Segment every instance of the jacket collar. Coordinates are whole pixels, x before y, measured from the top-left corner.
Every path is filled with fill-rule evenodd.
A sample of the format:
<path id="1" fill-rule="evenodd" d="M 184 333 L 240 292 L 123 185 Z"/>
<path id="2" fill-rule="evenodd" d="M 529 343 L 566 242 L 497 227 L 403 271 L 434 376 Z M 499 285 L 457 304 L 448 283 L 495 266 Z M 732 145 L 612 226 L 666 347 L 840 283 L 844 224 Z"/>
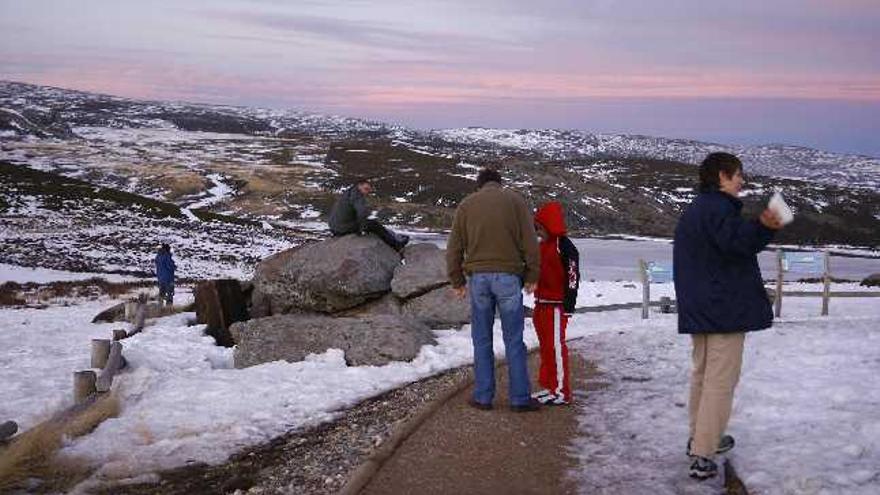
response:
<path id="1" fill-rule="evenodd" d="M 739 211 L 741 211 L 743 207 L 743 203 L 740 199 L 730 195 L 724 192 L 717 188 L 712 188 L 704 192 L 705 194 L 716 195 L 725 199 L 732 203 L 735 208 Z"/>

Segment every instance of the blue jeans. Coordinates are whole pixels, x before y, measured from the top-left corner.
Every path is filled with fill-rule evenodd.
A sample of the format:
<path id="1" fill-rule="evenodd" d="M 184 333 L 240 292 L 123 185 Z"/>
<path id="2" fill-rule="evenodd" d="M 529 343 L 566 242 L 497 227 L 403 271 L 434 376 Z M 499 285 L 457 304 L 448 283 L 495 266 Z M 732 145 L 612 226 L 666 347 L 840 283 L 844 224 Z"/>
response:
<path id="1" fill-rule="evenodd" d="M 526 347 L 523 341 L 524 317 L 522 301 L 522 282 L 519 276 L 507 273 L 499 273 L 477 272 L 470 275 L 468 282 L 468 290 L 471 306 L 471 328 L 474 351 L 475 385 L 473 399 L 481 404 L 491 404 L 494 398 L 495 390 L 493 331 L 496 305 L 499 310 L 509 374 L 509 400 L 511 405 L 524 405 L 530 401 L 530 390 Z"/>

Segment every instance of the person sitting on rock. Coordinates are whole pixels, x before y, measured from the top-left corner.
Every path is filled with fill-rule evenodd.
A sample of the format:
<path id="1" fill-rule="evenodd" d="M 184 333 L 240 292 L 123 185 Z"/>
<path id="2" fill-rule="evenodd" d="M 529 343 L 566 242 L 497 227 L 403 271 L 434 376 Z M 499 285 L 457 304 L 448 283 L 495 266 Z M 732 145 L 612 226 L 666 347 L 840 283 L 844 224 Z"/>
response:
<path id="1" fill-rule="evenodd" d="M 373 233 L 395 250 L 400 251 L 409 241 L 409 236 L 397 234 L 381 225 L 378 221 L 369 218 L 369 211 L 366 199 L 373 191 L 372 185 L 368 179 L 361 179 L 352 186 L 346 189 L 337 199 L 331 211 L 328 221 L 329 227 L 333 236 L 341 236 L 349 234 L 360 234 Z"/>

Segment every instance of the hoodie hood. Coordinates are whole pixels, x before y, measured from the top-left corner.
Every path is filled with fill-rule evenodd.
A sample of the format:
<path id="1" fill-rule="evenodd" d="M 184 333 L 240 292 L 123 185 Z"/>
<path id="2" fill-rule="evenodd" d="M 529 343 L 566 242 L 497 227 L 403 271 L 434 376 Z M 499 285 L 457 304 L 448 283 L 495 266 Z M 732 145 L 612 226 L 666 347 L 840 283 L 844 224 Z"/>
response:
<path id="1" fill-rule="evenodd" d="M 567 233 L 563 211 L 561 203 L 555 201 L 551 201 L 541 206 L 538 210 L 535 216 L 535 221 L 545 228 L 551 237 L 559 237 Z"/>

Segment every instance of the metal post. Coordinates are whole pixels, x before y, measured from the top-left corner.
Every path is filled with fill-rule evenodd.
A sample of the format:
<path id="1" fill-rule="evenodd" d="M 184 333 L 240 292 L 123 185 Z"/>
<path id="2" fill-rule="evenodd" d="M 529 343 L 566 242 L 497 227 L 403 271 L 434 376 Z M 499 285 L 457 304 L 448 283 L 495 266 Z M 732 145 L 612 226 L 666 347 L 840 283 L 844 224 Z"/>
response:
<path id="1" fill-rule="evenodd" d="M 824 270 L 823 281 L 824 285 L 823 289 L 822 310 L 821 316 L 826 316 L 829 314 L 830 292 L 831 279 L 830 270 L 830 255 L 828 251 L 825 251 L 824 256 Z"/>
<path id="2" fill-rule="evenodd" d="M 645 260 L 639 259 L 640 276 L 643 287 L 642 315 L 642 319 L 649 319 L 650 290 L 650 282 L 648 276 L 647 264 Z"/>
<path id="3" fill-rule="evenodd" d="M 778 248 L 777 253 L 777 280 L 776 285 L 775 308 L 775 317 L 780 317 L 781 313 L 783 293 L 783 260 L 784 254 L 782 250 Z"/>

